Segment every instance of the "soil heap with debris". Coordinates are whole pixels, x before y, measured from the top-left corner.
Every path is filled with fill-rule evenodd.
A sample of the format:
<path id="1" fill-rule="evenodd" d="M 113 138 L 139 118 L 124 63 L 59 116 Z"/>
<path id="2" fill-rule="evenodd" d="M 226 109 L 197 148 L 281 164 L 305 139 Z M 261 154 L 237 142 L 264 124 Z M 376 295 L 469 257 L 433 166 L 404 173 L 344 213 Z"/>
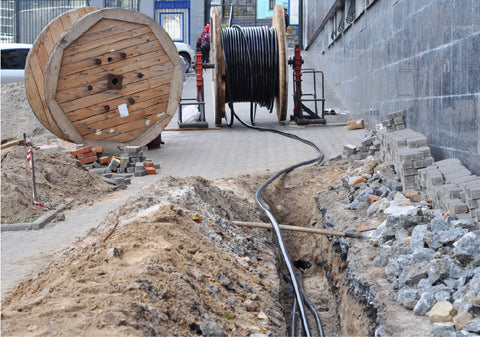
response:
<path id="1" fill-rule="evenodd" d="M 36 201 L 46 206 L 57 207 L 70 201 L 76 206 L 91 203 L 96 199 L 112 191 L 112 186 L 103 181 L 95 174 L 86 170 L 78 160 L 67 154 L 33 149 L 36 187 Z M 11 223 L 26 222 L 32 221 L 45 214 L 46 209 L 33 203 L 33 188 L 32 175 L 27 158 L 28 146 L 15 146 L 2 151 L 1 164 L 1 179 L 2 183 L 1 194 L 1 221 L 3 225 Z"/>

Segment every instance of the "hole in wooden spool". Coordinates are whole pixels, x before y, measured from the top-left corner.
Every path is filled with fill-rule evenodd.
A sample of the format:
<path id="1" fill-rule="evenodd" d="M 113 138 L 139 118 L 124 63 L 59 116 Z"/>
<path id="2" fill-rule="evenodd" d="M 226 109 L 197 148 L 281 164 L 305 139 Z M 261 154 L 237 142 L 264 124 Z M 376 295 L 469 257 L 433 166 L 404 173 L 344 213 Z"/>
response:
<path id="1" fill-rule="evenodd" d="M 88 85 L 87 88 L 90 92 L 93 88 L 93 86 L 92 85 Z"/>
<path id="2" fill-rule="evenodd" d="M 107 61 L 108 59 L 108 62 L 112 62 L 113 60 L 113 58 L 112 57 L 108 57 Z"/>
<path id="3" fill-rule="evenodd" d="M 126 58 L 127 56 L 127 54 L 123 52 L 120 54 L 121 58 Z"/>
<path id="4" fill-rule="evenodd" d="M 105 111 L 109 111 L 110 110 L 110 106 L 109 105 L 105 105 L 104 108 Z"/>
<path id="5" fill-rule="evenodd" d="M 138 73 L 137 76 L 139 78 L 143 78 L 144 75 L 142 73 Z"/>
<path id="6" fill-rule="evenodd" d="M 128 101 L 130 105 L 133 105 L 135 102 L 136 101 L 132 98 L 128 98 Z"/>
<path id="7" fill-rule="evenodd" d="M 102 63 L 101 59 L 95 59 L 95 64 L 100 65 Z"/>
<path id="8" fill-rule="evenodd" d="M 122 75 L 118 75 L 108 74 L 108 78 L 107 87 L 109 89 L 121 89 L 122 87 L 123 76 Z"/>

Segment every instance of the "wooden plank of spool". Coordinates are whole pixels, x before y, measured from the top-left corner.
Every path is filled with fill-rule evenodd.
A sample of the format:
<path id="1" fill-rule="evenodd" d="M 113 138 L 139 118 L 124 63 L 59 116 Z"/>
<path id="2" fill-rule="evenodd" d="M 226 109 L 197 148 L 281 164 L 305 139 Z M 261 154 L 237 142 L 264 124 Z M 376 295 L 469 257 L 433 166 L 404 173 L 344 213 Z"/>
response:
<path id="1" fill-rule="evenodd" d="M 28 55 L 26 63 L 25 80 L 25 85 L 27 97 L 31 106 L 32 110 L 41 123 L 50 131 L 61 138 L 66 138 L 65 134 L 59 129 L 54 120 L 49 113 L 45 98 L 45 87 L 44 78 L 45 68 L 49 56 L 52 51 L 56 41 L 58 40 L 63 32 L 60 28 L 72 24 L 72 17 L 77 17 L 79 18 L 88 13 L 101 9 L 100 7 L 88 7 L 84 9 L 75 9 L 61 15 L 55 19 L 46 27 L 41 32 L 34 43 Z"/>
<path id="2" fill-rule="evenodd" d="M 277 34 L 278 46 L 279 72 L 278 85 L 279 89 L 278 96 L 275 97 L 275 101 L 277 116 L 279 121 L 286 121 L 288 105 L 288 88 L 287 65 L 286 35 L 285 28 L 284 10 L 282 5 L 276 5 L 274 8 L 272 25 L 276 30 Z"/>
<path id="3" fill-rule="evenodd" d="M 68 90 L 57 91 L 56 99 L 60 104 L 77 100 L 83 97 L 88 90 L 92 94 L 96 94 L 107 90 L 107 84 L 105 81 L 101 83 L 90 81 L 84 81 L 84 83 L 79 83 L 81 86 L 69 88 Z M 156 82 L 161 81 L 160 85 L 165 83 L 163 82 L 169 81 L 171 76 L 161 73 L 158 76 L 146 78 L 144 73 L 152 73 L 157 65 L 138 69 L 124 74 L 122 84 L 126 86 L 130 84 L 141 84 L 151 80 Z M 151 83 L 151 87 L 154 87 L 153 83 Z M 90 105 L 94 103 L 92 100 Z M 68 111 L 64 111 L 68 114 Z"/>
<path id="4" fill-rule="evenodd" d="M 144 69 L 148 68 L 153 74 L 170 74 L 174 68 L 169 62 L 169 58 L 165 55 L 160 54 L 154 50 L 146 54 L 143 54 L 140 64 L 129 62 L 135 58 L 131 56 L 126 62 L 120 63 L 113 63 L 105 65 L 101 67 L 96 66 L 93 68 L 88 67 L 84 70 L 79 71 L 68 75 L 59 77 L 57 87 L 57 94 L 62 95 L 64 91 L 68 91 L 78 87 L 85 87 L 90 84 L 92 85 L 98 83 L 99 77 L 106 73 L 130 72 L 134 71 L 141 72 L 144 78 L 150 78 L 150 74 Z"/>
<path id="5" fill-rule="evenodd" d="M 66 114 L 75 126 L 78 121 L 83 121 L 89 118 L 94 117 L 106 111 L 115 110 L 120 105 L 129 101 L 123 97 L 114 97 L 116 98 L 109 101 L 105 101 L 103 105 L 99 104 L 70 112 Z M 132 109 L 133 112 L 142 102 L 151 100 L 157 98 L 165 98 L 159 103 L 166 102 L 168 103 L 170 98 L 168 90 L 162 91 L 162 88 L 155 87 L 154 90 L 145 91 L 131 94 L 128 98 L 132 98 L 136 101 Z M 152 106 L 152 114 L 163 113 L 161 112 L 167 113 L 167 111 L 160 108 L 162 107 Z"/>
<path id="6" fill-rule="evenodd" d="M 132 145 L 145 145 L 157 137 L 176 112 L 183 86 L 183 71 L 176 47 L 166 32 L 154 20 L 140 13 L 120 8 L 105 8 L 80 16 L 67 27 L 50 52 L 45 70 L 45 100 L 50 114 L 57 126 L 67 138 L 76 142 L 112 148 L 123 142 Z M 126 110 L 117 108 L 126 103 Z M 62 20 L 64 28 L 69 20 Z"/>
<path id="7" fill-rule="evenodd" d="M 212 80 L 214 96 L 215 125 L 222 125 L 222 119 L 225 115 L 225 94 L 226 86 L 224 78 L 225 78 L 225 66 L 221 38 L 221 30 L 222 30 L 220 17 L 217 7 L 212 7 L 210 15 L 211 19 L 211 49 L 213 62 L 216 64 L 212 74 L 213 75 Z"/>

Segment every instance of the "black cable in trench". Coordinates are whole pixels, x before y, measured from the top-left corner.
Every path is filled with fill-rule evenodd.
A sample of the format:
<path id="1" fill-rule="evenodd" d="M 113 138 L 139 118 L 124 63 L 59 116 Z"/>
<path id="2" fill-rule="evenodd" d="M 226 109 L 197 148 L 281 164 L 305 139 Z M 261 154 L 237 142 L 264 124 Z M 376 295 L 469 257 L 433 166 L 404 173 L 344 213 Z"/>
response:
<path id="1" fill-rule="evenodd" d="M 231 28 L 223 29 L 222 34 L 223 55 L 225 63 L 226 100 L 231 110 L 230 121 L 225 113 L 229 127 L 233 122 L 233 116 L 242 124 L 258 131 L 275 133 L 304 143 L 314 148 L 318 153 L 317 157 L 290 166 L 279 171 L 263 183 L 254 194 L 256 202 L 270 220 L 277 238 L 281 253 L 290 276 L 295 294 L 295 300 L 298 306 L 305 333 L 307 337 L 311 336 L 304 303 L 307 302 L 311 311 L 312 307 L 308 300 L 304 301 L 305 296 L 298 284 L 291 260 L 288 255 L 278 223 L 266 204 L 262 200 L 262 193 L 268 185 L 281 176 L 299 167 L 322 161 L 324 155 L 317 145 L 310 141 L 289 133 L 274 129 L 255 126 L 246 123 L 238 117 L 234 110 L 233 103 L 238 102 L 246 102 L 257 103 L 272 110 L 275 98 L 278 94 L 278 46 L 275 28 L 253 27 L 245 28 L 237 26 Z M 319 319 L 315 312 L 315 317 L 318 323 Z"/>

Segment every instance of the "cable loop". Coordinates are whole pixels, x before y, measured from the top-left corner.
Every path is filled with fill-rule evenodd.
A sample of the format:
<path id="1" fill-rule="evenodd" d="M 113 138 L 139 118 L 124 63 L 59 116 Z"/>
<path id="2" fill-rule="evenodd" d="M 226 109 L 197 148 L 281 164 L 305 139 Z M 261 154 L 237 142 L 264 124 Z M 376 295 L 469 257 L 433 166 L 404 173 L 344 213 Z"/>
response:
<path id="1" fill-rule="evenodd" d="M 278 45 L 276 31 L 274 28 L 265 27 L 242 27 L 236 25 L 222 30 L 221 36 L 224 56 L 226 75 L 226 103 L 247 102 L 256 103 L 272 111 L 275 98 L 278 94 Z"/>

